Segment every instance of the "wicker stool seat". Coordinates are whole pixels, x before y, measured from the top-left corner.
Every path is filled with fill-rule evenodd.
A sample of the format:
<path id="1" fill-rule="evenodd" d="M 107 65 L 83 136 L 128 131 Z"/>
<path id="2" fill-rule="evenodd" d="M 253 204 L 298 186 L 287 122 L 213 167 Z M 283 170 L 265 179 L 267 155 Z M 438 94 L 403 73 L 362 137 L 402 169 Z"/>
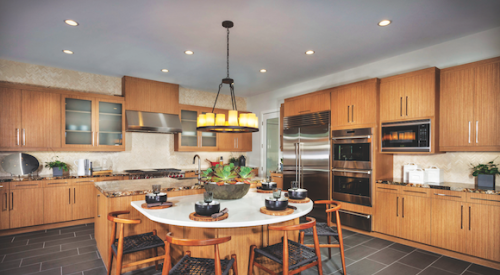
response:
<path id="1" fill-rule="evenodd" d="M 143 234 L 126 237 L 124 237 L 123 248 L 123 254 L 127 254 L 144 250 L 160 247 L 164 247 L 165 244 L 163 240 L 156 235 L 151 232 Z M 113 251 L 117 254 L 118 239 L 115 239 L 115 243 L 112 246 Z"/>
<path id="2" fill-rule="evenodd" d="M 288 247 L 289 255 L 288 259 L 289 265 L 289 269 L 292 270 L 312 262 L 316 261 L 318 258 L 314 250 L 314 249 L 305 246 L 293 241 L 288 240 Z M 259 249 L 257 247 L 254 252 L 262 255 L 280 264 L 283 264 L 283 242 L 281 242 L 276 244 Z"/>
<path id="3" fill-rule="evenodd" d="M 331 227 L 329 227 L 327 223 L 319 222 L 316 223 L 317 231 L 317 235 L 320 236 L 331 236 L 337 239 L 339 238 L 337 238 L 339 235 L 336 229 L 334 229 Z M 313 232 L 312 228 L 308 228 L 300 231 L 305 233 L 303 234 L 306 236 L 313 236 Z"/>
<path id="4" fill-rule="evenodd" d="M 215 274 L 215 263 L 214 259 L 196 258 L 186 255 L 167 273 L 170 275 L 183 275 L 185 274 L 196 275 Z M 235 259 L 233 258 L 229 260 L 221 260 L 221 266 L 222 274 L 225 275 L 229 274 L 231 267 L 232 269 Z"/>

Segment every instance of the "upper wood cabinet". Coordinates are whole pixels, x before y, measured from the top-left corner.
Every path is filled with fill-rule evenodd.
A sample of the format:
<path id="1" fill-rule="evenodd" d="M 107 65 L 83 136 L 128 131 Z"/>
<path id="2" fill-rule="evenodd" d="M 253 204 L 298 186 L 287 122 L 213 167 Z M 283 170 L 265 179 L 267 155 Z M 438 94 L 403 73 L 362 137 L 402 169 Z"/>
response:
<path id="1" fill-rule="evenodd" d="M 124 76 L 122 79 L 122 88 L 126 103 L 126 109 L 130 110 L 152 112 L 162 113 L 177 114 L 179 113 L 179 85 L 132 77 Z"/>
<path id="2" fill-rule="evenodd" d="M 434 67 L 430 68 L 408 73 L 380 79 L 380 118 L 381 122 L 396 121 L 413 120 L 423 118 L 431 118 L 436 116 L 437 112 L 439 93 L 439 69 Z"/>
<path id="3" fill-rule="evenodd" d="M 500 57 L 458 66 L 441 70 L 440 120 L 440 151 L 500 151 L 500 106 Z"/>
<path id="4" fill-rule="evenodd" d="M 2 110 L 0 110 L 0 150 L 12 151 L 13 150 L 45 150 L 61 147 L 61 135 L 59 129 L 61 122 L 60 112 L 61 108 L 60 94 L 41 92 L 37 91 L 14 89 L 0 87 L 0 100 L 2 103 Z"/>
<path id="5" fill-rule="evenodd" d="M 285 108 L 284 117 L 299 115 L 324 111 L 330 110 L 330 90 L 325 90 L 317 92 L 286 99 L 284 104 Z"/>
<path id="6" fill-rule="evenodd" d="M 219 147 L 218 151 L 242 152 L 252 151 L 252 133 L 219 133 Z"/>
<path id="7" fill-rule="evenodd" d="M 378 121 L 378 101 L 379 79 L 371 79 L 364 81 L 358 82 L 337 87 L 331 89 L 331 127 L 341 126 L 362 125 L 376 124 Z"/>

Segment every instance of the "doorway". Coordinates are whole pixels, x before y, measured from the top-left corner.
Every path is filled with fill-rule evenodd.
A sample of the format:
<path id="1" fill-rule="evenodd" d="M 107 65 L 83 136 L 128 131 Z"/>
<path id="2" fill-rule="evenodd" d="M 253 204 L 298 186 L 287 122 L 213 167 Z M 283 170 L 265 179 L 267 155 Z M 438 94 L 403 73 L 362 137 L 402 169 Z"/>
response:
<path id="1" fill-rule="evenodd" d="M 279 170 L 280 158 L 280 136 L 279 111 L 274 111 L 272 112 L 264 113 L 263 116 L 262 146 L 262 169 L 263 171 L 262 176 L 266 177 L 270 176 L 270 172 Z"/>

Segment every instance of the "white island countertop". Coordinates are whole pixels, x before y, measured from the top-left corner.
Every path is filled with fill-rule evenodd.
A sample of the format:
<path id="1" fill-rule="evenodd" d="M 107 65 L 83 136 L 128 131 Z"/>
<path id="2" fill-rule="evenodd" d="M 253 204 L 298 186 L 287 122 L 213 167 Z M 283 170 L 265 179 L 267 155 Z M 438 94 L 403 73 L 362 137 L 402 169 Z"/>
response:
<path id="1" fill-rule="evenodd" d="M 312 202 L 296 204 L 289 204 L 297 207 L 293 214 L 282 216 L 273 216 L 264 214 L 260 212 L 260 208 L 265 206 L 265 198 L 273 195 L 257 193 L 255 188 L 249 190 L 248 194 L 241 199 L 235 200 L 218 200 L 221 204 L 221 209 L 228 208 L 228 218 L 224 220 L 213 222 L 206 222 L 194 221 L 189 218 L 190 213 L 194 212 L 195 202 L 203 200 L 203 194 L 185 196 L 168 198 L 168 201 L 173 202 L 173 206 L 165 209 L 153 210 L 144 209 L 140 206 L 146 201 L 134 201 L 130 204 L 141 213 L 151 220 L 155 222 L 180 226 L 207 228 L 224 228 L 247 227 L 271 224 L 287 221 L 306 215 L 312 210 L 313 206 Z"/>

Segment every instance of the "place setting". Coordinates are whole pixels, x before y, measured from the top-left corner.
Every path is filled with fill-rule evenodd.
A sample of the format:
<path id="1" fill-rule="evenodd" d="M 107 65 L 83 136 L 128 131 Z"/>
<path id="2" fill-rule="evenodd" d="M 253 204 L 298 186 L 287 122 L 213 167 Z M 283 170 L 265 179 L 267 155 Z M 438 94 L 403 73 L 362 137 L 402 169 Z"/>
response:
<path id="1" fill-rule="evenodd" d="M 195 204 L 195 212 L 190 213 L 189 218 L 194 221 L 199 221 L 208 222 L 219 221 L 224 220 L 228 218 L 228 211 L 227 207 L 221 210 L 220 202 L 213 200 L 213 192 L 207 192 L 209 191 L 203 193 L 203 201 L 197 201 Z"/>
<path id="2" fill-rule="evenodd" d="M 272 182 L 271 177 L 269 177 L 267 181 L 265 181 L 261 182 L 261 186 L 259 187 L 257 187 L 257 193 L 273 193 L 273 190 L 278 187 L 276 182 Z"/>
<path id="3" fill-rule="evenodd" d="M 165 193 L 161 192 L 161 185 L 157 184 L 159 185 L 152 185 L 153 192 L 145 195 L 145 199 L 146 203 L 141 204 L 141 208 L 153 210 L 158 209 L 165 209 L 170 207 L 173 206 L 173 202 L 168 202 L 167 199 L 167 193 Z"/>
<path id="4" fill-rule="evenodd" d="M 260 208 L 260 212 L 267 215 L 278 216 L 283 216 L 292 214 L 298 207 L 288 205 L 289 201 L 287 197 L 281 196 L 281 189 L 273 189 L 272 192 L 272 197 L 265 198 L 265 206 Z"/>
<path id="5" fill-rule="evenodd" d="M 293 181 L 291 182 L 292 188 L 288 189 L 288 193 L 284 194 L 289 198 L 289 203 L 307 203 L 311 201 L 307 196 L 308 195 L 308 191 L 306 189 L 300 188 L 299 189 L 299 185 L 297 181 Z"/>

